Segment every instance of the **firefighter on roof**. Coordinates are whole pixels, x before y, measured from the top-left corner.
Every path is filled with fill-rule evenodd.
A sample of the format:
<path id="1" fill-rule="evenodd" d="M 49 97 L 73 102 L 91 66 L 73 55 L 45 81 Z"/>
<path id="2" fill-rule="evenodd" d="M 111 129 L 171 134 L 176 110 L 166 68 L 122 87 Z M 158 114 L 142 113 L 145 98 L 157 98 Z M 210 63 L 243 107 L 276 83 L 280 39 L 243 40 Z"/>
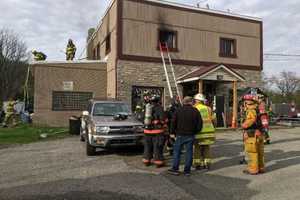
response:
<path id="1" fill-rule="evenodd" d="M 244 95 L 243 99 L 245 103 L 245 111 L 246 109 L 244 120 L 242 124 L 243 131 L 244 137 L 244 142 L 245 148 L 248 158 L 248 164 L 247 169 L 242 172 L 247 174 L 256 175 L 260 173 L 264 173 L 264 138 L 263 134 L 260 130 L 262 125 L 259 116 L 257 97 L 253 95 Z"/>
<path id="2" fill-rule="evenodd" d="M 36 51 L 37 50 L 33 50 L 32 53 L 34 57 L 34 60 L 37 61 L 42 61 L 46 60 L 47 57 L 44 53 Z"/>
<path id="3" fill-rule="evenodd" d="M 68 42 L 66 49 L 66 60 L 73 60 L 75 57 L 76 51 L 76 47 L 73 42 L 72 39 L 69 39 Z"/>

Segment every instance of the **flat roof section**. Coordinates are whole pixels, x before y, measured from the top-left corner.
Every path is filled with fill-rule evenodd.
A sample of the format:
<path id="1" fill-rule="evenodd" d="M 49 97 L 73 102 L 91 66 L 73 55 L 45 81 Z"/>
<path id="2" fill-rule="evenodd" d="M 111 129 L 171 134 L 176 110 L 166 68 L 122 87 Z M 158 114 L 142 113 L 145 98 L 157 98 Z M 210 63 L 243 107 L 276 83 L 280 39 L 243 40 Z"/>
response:
<path id="1" fill-rule="evenodd" d="M 143 0 L 145 1 L 152 2 L 165 5 L 173 6 L 175 7 L 188 9 L 198 11 L 209 13 L 222 15 L 227 16 L 236 17 L 238 18 L 252 20 L 261 22 L 262 20 L 262 18 L 255 17 L 244 15 L 232 13 L 220 10 L 211 9 L 199 8 L 198 7 L 186 4 L 178 3 L 179 2 L 174 2 L 163 0 Z"/>
<path id="2" fill-rule="evenodd" d="M 30 62 L 30 65 L 41 65 L 58 64 L 85 64 L 100 63 L 107 64 L 107 61 L 101 60 L 83 60 L 67 61 L 49 61 L 45 60 L 47 61 L 36 61 Z"/>

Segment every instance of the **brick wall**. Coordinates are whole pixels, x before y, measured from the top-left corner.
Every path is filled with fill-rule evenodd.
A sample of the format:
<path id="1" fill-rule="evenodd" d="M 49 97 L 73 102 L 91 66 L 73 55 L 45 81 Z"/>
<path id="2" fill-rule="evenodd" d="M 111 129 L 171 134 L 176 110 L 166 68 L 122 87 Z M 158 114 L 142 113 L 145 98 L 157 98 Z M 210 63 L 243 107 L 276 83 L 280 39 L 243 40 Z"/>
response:
<path id="1" fill-rule="evenodd" d="M 118 78 L 117 87 L 117 97 L 128 102 L 131 104 L 131 92 L 132 86 L 147 86 L 164 87 L 165 105 L 169 105 L 170 99 L 167 84 L 165 80 L 164 70 L 162 64 L 158 63 L 143 62 L 129 61 L 125 61 L 119 60 L 117 65 L 117 80 Z M 261 71 L 245 70 L 235 70 L 246 78 L 246 82 L 239 83 L 238 87 L 241 88 L 247 87 L 253 85 L 254 81 L 259 87 L 261 84 Z M 199 67 L 195 66 L 174 65 L 175 73 L 177 78 Z M 232 87 L 230 85 L 226 87 Z M 182 90 L 181 86 L 179 90 Z"/>
<path id="2" fill-rule="evenodd" d="M 131 98 L 132 86 L 139 86 L 160 87 L 164 88 L 165 101 L 165 105 L 168 105 L 170 101 L 170 97 L 164 71 L 162 64 L 157 63 L 124 61 L 119 60 L 117 70 L 117 77 L 118 81 L 117 85 L 118 97 L 120 99 L 129 102 L 131 105 Z M 178 77 L 196 68 L 192 66 L 175 65 L 174 68 L 176 76 Z M 181 86 L 179 90 L 182 90 Z"/>
<path id="3" fill-rule="evenodd" d="M 94 97 L 99 98 L 105 98 L 107 93 L 107 76 L 106 63 L 95 61 L 92 62 L 66 62 L 62 63 L 48 62 L 40 62 L 32 64 L 34 71 L 34 115 L 33 120 L 34 124 L 53 126 L 68 126 L 68 120 L 70 116 L 75 115 L 79 116 L 82 111 L 52 111 L 52 91 L 64 91 L 63 84 L 64 81 L 69 81 L 73 82 L 73 92 L 92 92 Z"/>

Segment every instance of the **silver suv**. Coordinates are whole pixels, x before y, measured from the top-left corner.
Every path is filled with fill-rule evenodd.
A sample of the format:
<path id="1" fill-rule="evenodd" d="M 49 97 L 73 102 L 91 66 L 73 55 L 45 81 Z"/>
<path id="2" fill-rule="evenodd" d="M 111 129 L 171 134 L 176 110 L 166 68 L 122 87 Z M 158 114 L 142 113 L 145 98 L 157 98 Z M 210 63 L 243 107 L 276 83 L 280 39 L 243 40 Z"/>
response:
<path id="1" fill-rule="evenodd" d="M 86 151 L 87 155 L 95 155 L 97 147 L 101 148 L 105 148 L 119 146 L 128 146 L 141 145 L 143 137 L 143 124 L 137 120 L 132 116 L 131 112 L 127 103 L 118 101 L 105 101 L 91 100 L 88 106 L 88 110 L 83 112 L 83 116 L 81 122 L 80 137 L 81 141 L 86 141 Z"/>

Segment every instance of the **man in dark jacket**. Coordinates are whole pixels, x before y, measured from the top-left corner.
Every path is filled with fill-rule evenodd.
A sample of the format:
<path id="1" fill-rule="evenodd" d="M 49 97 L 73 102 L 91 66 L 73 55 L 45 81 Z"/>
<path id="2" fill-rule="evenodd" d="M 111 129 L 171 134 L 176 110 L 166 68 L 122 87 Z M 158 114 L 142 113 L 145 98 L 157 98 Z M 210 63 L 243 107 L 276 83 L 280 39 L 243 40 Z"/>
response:
<path id="1" fill-rule="evenodd" d="M 184 175 L 190 175 L 191 168 L 192 164 L 193 154 L 193 145 L 195 136 L 202 128 L 202 119 L 200 114 L 197 109 L 193 107 L 193 102 L 192 97 L 185 97 L 183 101 L 183 107 L 179 108 L 175 114 L 172 121 L 171 126 L 171 133 L 176 135 L 176 139 L 174 147 L 173 158 L 173 164 L 172 168 L 168 170 L 169 173 L 175 175 L 179 175 L 180 153 L 184 144 L 186 151 L 185 156 L 185 160 Z"/>

